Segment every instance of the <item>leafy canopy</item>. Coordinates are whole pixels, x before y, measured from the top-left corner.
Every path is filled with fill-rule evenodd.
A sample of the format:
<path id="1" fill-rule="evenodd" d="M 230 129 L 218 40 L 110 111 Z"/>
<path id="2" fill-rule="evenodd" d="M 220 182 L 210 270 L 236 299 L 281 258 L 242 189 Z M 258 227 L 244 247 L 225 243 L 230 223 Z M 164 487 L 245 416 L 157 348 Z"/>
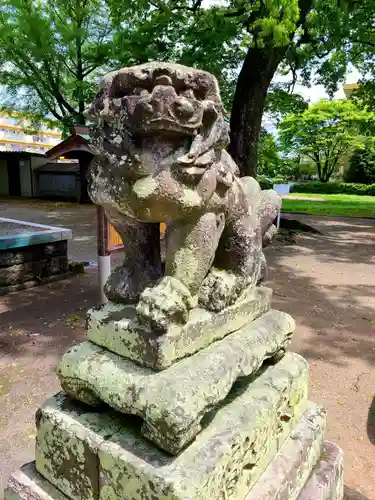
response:
<path id="1" fill-rule="evenodd" d="M 293 27 L 298 13 L 298 0 L 273 0 L 248 2 L 237 0 L 222 3 L 218 6 L 203 9 L 201 1 L 170 0 L 164 1 L 126 0 L 122 2 L 111 0 L 0 0 L 0 82 L 6 89 L 0 96 L 2 106 L 32 113 L 51 115 L 64 124 L 83 121 L 83 110 L 95 93 L 98 78 L 115 67 L 132 65 L 152 60 L 167 60 L 200 67 L 209 70 L 218 76 L 226 104 L 230 105 L 235 86 L 236 73 L 244 58 L 248 47 L 256 42 L 262 44 L 266 38 L 272 37 L 278 45 L 284 43 Z"/>
<path id="2" fill-rule="evenodd" d="M 269 177 L 274 177 L 279 174 L 281 162 L 280 156 L 275 139 L 272 134 L 263 128 L 260 135 L 259 154 L 258 166 L 257 173 Z"/>
<path id="3" fill-rule="evenodd" d="M 241 171 L 249 173 L 253 169 L 261 120 L 269 85 L 276 70 L 291 71 L 294 80 L 301 74 L 305 84 L 313 83 L 313 75 L 332 92 L 343 78 L 350 62 L 374 75 L 375 53 L 375 38 L 373 24 L 374 0 L 220 0 L 207 5 L 202 0 L 64 0 L 0 0 L 0 82 L 5 90 L 0 96 L 0 104 L 22 111 L 52 116 L 65 126 L 84 122 L 83 111 L 95 92 L 99 77 L 110 70 L 151 60 L 174 61 L 208 70 L 218 77 L 226 107 L 232 110 L 231 152 L 239 163 Z M 278 121 L 287 113 L 304 111 L 305 103 L 282 89 L 273 89 L 267 99 L 267 110 L 274 111 Z M 236 149 L 243 151 L 237 156 Z"/>
<path id="4" fill-rule="evenodd" d="M 327 182 L 337 168 L 343 156 L 353 149 L 363 144 L 363 138 L 360 134 L 372 133 L 375 117 L 374 113 L 357 107 L 355 103 L 347 100 L 324 101 L 323 100 L 311 106 L 302 113 L 289 115 L 279 124 L 279 133 L 280 141 L 285 152 L 292 153 L 310 158 L 316 163 L 318 176 L 321 181 Z"/>
<path id="5" fill-rule="evenodd" d="M 286 115 L 303 112 L 304 110 L 308 108 L 308 104 L 300 94 L 295 93 L 291 93 L 280 85 L 273 85 L 268 93 L 266 102 L 265 111 L 270 113 L 271 116 L 278 122 L 283 119 Z"/>
<path id="6" fill-rule="evenodd" d="M 105 71 L 107 65 L 112 59 L 112 38 L 113 32 L 106 4 L 100 0 L 0 0 L 0 84 L 5 85 L 5 90 L 2 94 L 2 104 L 6 107 L 14 107 L 18 110 L 39 114 L 50 114 L 64 125 L 68 125 L 73 121 L 82 121 L 82 115 L 86 102 L 92 98 L 95 91 L 93 83 L 99 73 Z"/>

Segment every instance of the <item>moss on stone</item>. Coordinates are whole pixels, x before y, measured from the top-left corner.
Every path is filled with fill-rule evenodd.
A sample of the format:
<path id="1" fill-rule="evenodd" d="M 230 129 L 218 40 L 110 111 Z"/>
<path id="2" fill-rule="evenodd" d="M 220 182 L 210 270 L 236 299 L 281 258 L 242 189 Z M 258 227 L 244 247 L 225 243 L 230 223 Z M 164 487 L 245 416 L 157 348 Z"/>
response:
<path id="1" fill-rule="evenodd" d="M 89 340 L 114 352 L 138 363 L 159 370 L 165 369 L 180 359 L 190 355 L 233 332 L 238 330 L 270 309 L 272 290 L 265 287 L 255 287 L 245 291 L 235 304 L 218 313 L 213 313 L 197 307 L 190 311 L 188 322 L 183 326 L 171 324 L 165 334 L 156 336 L 152 329 L 138 323 L 135 307 L 118 305 L 110 302 L 103 307 L 91 310 L 88 314 L 88 326 L 87 335 Z"/>
<path id="2" fill-rule="evenodd" d="M 276 311 L 270 311 L 264 315 L 241 329 L 190 357 L 175 364 L 162 372 L 155 372 L 147 368 L 143 368 L 131 361 L 122 358 L 89 342 L 76 346 L 64 356 L 59 366 L 58 373 L 64 389 L 74 397 L 88 403 L 101 400 L 123 413 L 132 413 L 144 419 L 143 434 L 167 451 L 174 454 L 178 453 L 201 430 L 201 420 L 210 408 L 225 398 L 238 377 L 248 376 L 257 371 L 265 360 L 275 355 L 287 346 L 294 330 L 294 321 L 288 314 Z"/>
<path id="3" fill-rule="evenodd" d="M 103 436 L 103 431 L 108 425 L 100 422 L 104 415 L 90 410 L 79 415 L 66 405 L 61 408 L 53 398 L 41 411 L 46 412 L 55 423 L 56 433 L 61 429 L 69 435 L 69 439 L 62 438 L 66 444 L 66 453 L 75 455 L 83 449 L 70 445 L 77 439 L 84 441 L 88 444 L 95 443 L 99 460 L 100 477 L 99 496 L 100 500 L 106 499 L 131 498 L 135 500 L 156 499 L 181 500 L 196 500 L 219 499 L 242 500 L 248 491 L 256 482 L 283 443 L 306 409 L 307 401 L 308 370 L 306 360 L 295 354 L 287 353 L 283 359 L 273 366 L 265 367 L 258 377 L 243 378 L 233 389 L 217 411 L 213 411 L 205 421 L 205 427 L 193 443 L 176 457 L 169 456 L 140 436 L 140 430 L 130 417 L 122 417 L 122 428 L 108 436 Z M 53 448 L 48 452 L 46 448 L 50 442 L 44 433 L 44 456 L 52 461 Z M 67 485 L 62 481 L 54 484 L 73 500 L 77 498 L 63 489 Z M 51 426 L 43 430 L 43 417 L 38 433 L 50 432 Z"/>

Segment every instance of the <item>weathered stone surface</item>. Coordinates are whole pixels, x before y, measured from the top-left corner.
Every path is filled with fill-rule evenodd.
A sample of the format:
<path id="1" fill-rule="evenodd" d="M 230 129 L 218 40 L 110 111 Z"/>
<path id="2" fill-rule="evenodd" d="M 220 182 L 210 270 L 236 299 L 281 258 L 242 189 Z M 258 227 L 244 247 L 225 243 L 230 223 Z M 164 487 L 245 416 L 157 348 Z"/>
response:
<path id="1" fill-rule="evenodd" d="M 158 336 L 148 327 L 139 324 L 134 306 L 125 306 L 113 303 L 108 303 L 100 308 L 91 310 L 88 314 L 87 333 L 89 340 L 118 354 L 154 369 L 165 369 L 177 360 L 192 354 L 212 343 L 239 329 L 269 310 L 273 290 L 265 287 L 256 287 L 245 291 L 239 300 L 233 305 L 218 313 L 214 313 L 197 307 L 189 312 L 189 321 L 183 326 L 171 324 L 165 334 Z"/>
<path id="2" fill-rule="evenodd" d="M 226 399 L 205 418 L 204 429 L 192 444 L 175 458 L 161 451 L 140 435 L 140 424 L 138 419 L 116 413 L 113 418 L 122 425 L 121 430 L 113 434 L 113 425 L 101 420 L 110 417 L 110 412 L 104 415 L 89 409 L 80 412 L 69 410 L 69 398 L 64 395 L 58 404 L 53 397 L 41 410 L 37 444 L 37 469 L 42 472 L 54 469 L 56 462 L 56 450 L 63 450 L 66 463 L 72 464 L 80 475 L 80 484 L 90 484 L 94 473 L 87 467 L 75 466 L 82 463 L 83 450 L 90 446 L 91 451 L 97 449 L 100 473 L 99 500 L 116 500 L 122 498 L 138 500 L 197 500 L 218 499 L 242 500 L 258 479 L 300 418 L 307 406 L 308 367 L 304 359 L 294 353 L 287 353 L 284 358 L 275 365 L 262 368 L 257 377 L 245 377 L 238 381 Z M 74 495 L 60 471 L 59 479 L 54 473 L 50 480 L 71 499 L 82 498 Z M 89 461 L 93 468 L 95 462 Z"/>
<path id="3" fill-rule="evenodd" d="M 67 255 L 67 241 L 65 240 L 51 243 L 32 245 L 24 247 L 19 247 L 11 249 L 0 251 L 0 267 L 6 267 L 32 261 L 43 260 L 49 257 L 54 257 Z"/>
<path id="4" fill-rule="evenodd" d="M 146 64 L 111 72 L 102 79 L 97 98 L 86 114 L 94 122 L 91 135 L 95 157 L 88 170 L 89 193 L 93 201 L 104 208 L 107 216 L 125 242 L 123 264 L 111 274 L 104 289 L 109 300 L 126 304 L 136 304 L 140 322 L 156 331 L 165 332 L 171 323 L 183 326 L 198 300 L 201 308 L 218 312 L 234 304 L 247 287 L 256 285 L 264 278 L 266 265 L 262 247 L 262 237 L 268 230 L 280 210 L 282 200 L 274 190 L 262 191 L 256 180 L 250 177 L 239 177 L 239 169 L 225 149 L 229 139 L 229 132 L 217 82 L 214 76 L 204 71 L 175 64 L 151 62 Z M 159 222 L 167 222 L 167 230 L 164 274 L 161 267 Z"/>
<path id="5" fill-rule="evenodd" d="M 71 273 L 65 273 L 63 274 L 58 274 L 51 276 L 25 282 L 14 285 L 4 286 L 0 286 L 0 296 L 19 291 L 25 290 L 41 285 L 61 280 L 65 278 L 71 277 Z"/>
<path id="6" fill-rule="evenodd" d="M 53 275 L 66 273 L 68 270 L 68 261 L 67 256 L 58 256 L 36 261 L 28 262 L 0 268 L 0 286 L 8 286 L 15 285 L 41 278 L 47 277 Z"/>
<path id="7" fill-rule="evenodd" d="M 311 403 L 308 408 L 297 425 L 293 430 L 285 442 L 262 475 L 257 483 L 247 496 L 245 500 L 296 500 L 321 455 L 323 446 L 324 436 L 326 425 L 326 414 L 323 408 Z"/>
<path id="8" fill-rule="evenodd" d="M 26 464 L 10 478 L 5 488 L 4 495 L 4 500 L 67 500 L 67 497 L 60 492 L 40 475 L 36 471 L 34 462 Z"/>
<path id="9" fill-rule="evenodd" d="M 247 376 L 257 371 L 265 360 L 284 350 L 290 340 L 295 327 L 293 319 L 285 313 L 277 311 L 268 311 L 265 315 L 222 340 L 160 372 L 141 367 L 130 361 L 88 342 L 75 346 L 65 354 L 58 368 L 58 373 L 64 390 L 72 396 L 88 404 L 103 401 L 119 411 L 140 416 L 144 421 L 143 434 L 162 448 L 175 455 L 201 431 L 201 421 L 210 408 L 224 399 L 238 377 Z"/>
<path id="10" fill-rule="evenodd" d="M 61 393 L 47 401 L 37 414 L 37 426 L 36 453 L 35 458 L 37 471 L 45 478 L 71 499 L 90 500 L 98 499 L 99 492 L 98 448 L 103 441 L 110 438 L 115 432 L 119 432 L 121 428 L 121 421 L 112 413 L 93 411 L 79 403 L 75 403 Z"/>
<path id="11" fill-rule="evenodd" d="M 323 447 L 322 456 L 314 468 L 311 475 L 303 489 L 298 497 L 298 500 L 342 500 L 344 496 L 343 450 L 333 443 L 326 441 Z"/>

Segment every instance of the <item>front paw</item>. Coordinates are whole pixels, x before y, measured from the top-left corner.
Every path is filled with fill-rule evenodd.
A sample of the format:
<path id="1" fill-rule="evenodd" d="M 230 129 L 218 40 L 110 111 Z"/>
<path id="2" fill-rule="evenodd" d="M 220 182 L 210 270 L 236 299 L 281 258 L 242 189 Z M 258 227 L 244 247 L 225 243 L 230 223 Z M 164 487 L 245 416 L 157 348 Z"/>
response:
<path id="1" fill-rule="evenodd" d="M 219 270 L 214 268 L 209 273 L 201 285 L 199 292 L 199 305 L 204 308 L 211 311 L 218 312 L 224 309 L 235 302 L 238 296 L 238 277 L 231 273 L 223 270 Z"/>
<path id="2" fill-rule="evenodd" d="M 164 276 L 154 287 L 148 287 L 142 292 L 136 309 L 138 317 L 140 323 L 147 326 L 160 333 L 164 333 L 168 328 L 171 323 L 183 325 L 187 322 L 189 310 L 193 308 L 193 299 L 188 289 L 178 280 L 169 276 Z"/>

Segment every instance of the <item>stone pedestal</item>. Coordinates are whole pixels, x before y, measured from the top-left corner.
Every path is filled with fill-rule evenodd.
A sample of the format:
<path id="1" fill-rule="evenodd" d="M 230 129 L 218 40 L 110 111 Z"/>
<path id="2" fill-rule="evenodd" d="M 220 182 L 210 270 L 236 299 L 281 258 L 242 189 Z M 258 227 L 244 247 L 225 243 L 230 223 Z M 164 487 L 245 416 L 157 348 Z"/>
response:
<path id="1" fill-rule="evenodd" d="M 64 391 L 49 399 L 37 413 L 36 459 L 12 477 L 6 489 L 5 499 L 62 500 L 158 499 L 178 500 L 229 499 L 233 500 L 320 499 L 341 500 L 343 495 L 342 452 L 330 443 L 324 443 L 326 419 L 324 410 L 308 400 L 308 363 L 299 355 L 285 351 L 295 327 L 293 319 L 285 313 L 269 309 L 270 292 L 260 289 L 253 293 L 252 312 L 248 313 L 250 321 L 230 333 L 215 342 L 211 333 L 207 346 L 192 355 L 166 363 L 169 367 L 158 371 L 149 367 L 153 360 L 160 359 L 157 347 L 166 345 L 166 338 L 148 336 L 150 348 L 155 353 L 141 366 L 140 355 L 135 354 L 129 359 L 120 354 L 134 327 L 134 322 L 129 326 L 128 311 L 121 320 L 121 307 L 110 303 L 89 313 L 89 340 L 70 349 L 61 360 L 58 372 Z M 186 329 L 195 338 L 197 333 L 187 323 Z M 187 341 L 182 347 L 188 352 L 192 342 Z M 110 345 L 117 353 L 104 348 L 103 344 Z M 120 321 L 127 324 L 127 329 L 118 327 Z M 204 315 L 199 325 L 205 329 Z M 93 343 L 95 337 L 100 339 L 100 345 Z M 94 336 L 92 318 L 96 318 Z"/>

